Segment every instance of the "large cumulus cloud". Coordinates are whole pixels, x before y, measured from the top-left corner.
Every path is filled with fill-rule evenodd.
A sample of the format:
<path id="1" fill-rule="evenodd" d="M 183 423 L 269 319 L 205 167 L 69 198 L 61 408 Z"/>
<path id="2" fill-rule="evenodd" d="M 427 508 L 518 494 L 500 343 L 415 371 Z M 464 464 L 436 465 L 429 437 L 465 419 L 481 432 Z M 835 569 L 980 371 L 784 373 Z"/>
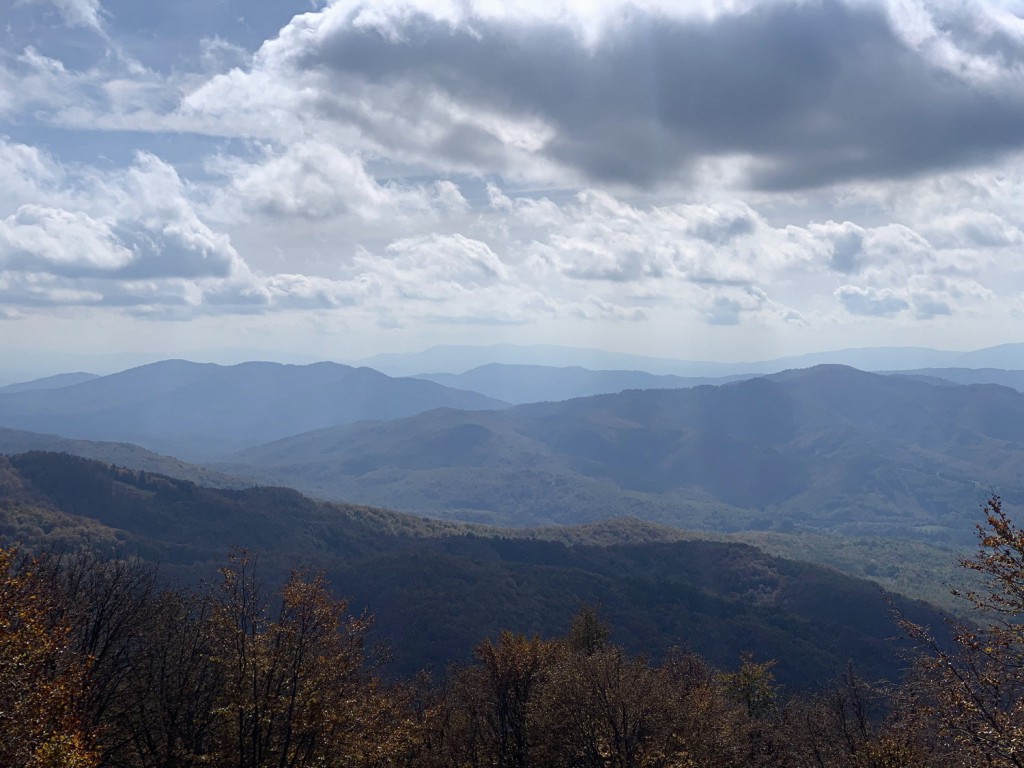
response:
<path id="1" fill-rule="evenodd" d="M 206 40 L 204 50 L 231 54 L 193 69 L 152 70 L 115 50 L 76 62 L 53 47 L 11 46 L 0 54 L 0 115 L 21 138 L 35 125 L 57 150 L 0 138 L 0 317 L 55 308 L 98 307 L 162 318 L 302 312 L 356 328 L 502 325 L 685 328 L 721 339 L 731 325 L 783 334 L 797 327 L 949 327 L 967 317 L 994 317 L 1024 293 L 1024 165 L 1024 34 L 1021 20 L 977 0 L 779 0 L 681 4 L 667 0 L 520 3 L 340 0 L 294 18 L 250 55 L 230 41 Z M 82 16 L 61 16 L 79 35 L 116 40 L 121 4 L 66 0 L 60 9 L 95 10 L 96 26 Z"/>
<path id="2" fill-rule="evenodd" d="M 352 303 L 359 286 L 297 274 L 265 274 L 253 269 L 238 253 L 227 234 L 217 231 L 202 219 L 185 183 L 171 165 L 152 154 L 140 153 L 129 168 L 104 174 L 94 171 L 71 174 L 40 152 L 9 141 L 0 141 L 0 176 L 19 189 L 21 202 L 10 214 L 0 217 L 0 303 L 12 307 L 107 307 L 182 318 L 204 313 L 257 312 L 279 309 L 337 307 Z"/>
<path id="3" fill-rule="evenodd" d="M 339 2 L 319 12 L 298 16 L 260 50 L 250 71 L 239 70 L 211 81 L 185 99 L 184 112 L 196 117 L 229 116 L 235 104 L 265 110 L 264 129 L 295 130 L 293 117 L 340 127 L 386 154 L 444 166 L 510 173 L 524 155 L 589 179 L 649 186 L 681 177 L 695 161 L 707 156 L 739 156 L 748 160 L 748 182 L 766 189 L 809 187 L 852 178 L 896 177 L 988 159 L 1024 147 L 1024 39 L 1019 26 L 979 4 L 948 10 L 907 5 L 900 14 L 877 3 L 771 2 L 707 17 L 631 5 L 607 13 L 595 33 L 587 35 L 571 14 L 497 13 L 480 3 L 438 8 L 424 3 L 367 4 Z"/>

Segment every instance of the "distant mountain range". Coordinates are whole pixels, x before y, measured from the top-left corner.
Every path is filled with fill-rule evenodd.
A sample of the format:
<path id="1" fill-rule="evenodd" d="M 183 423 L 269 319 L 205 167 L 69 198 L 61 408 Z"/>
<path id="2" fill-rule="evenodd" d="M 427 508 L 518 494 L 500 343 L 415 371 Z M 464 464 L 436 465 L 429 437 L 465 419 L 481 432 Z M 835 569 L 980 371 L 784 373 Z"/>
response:
<path id="1" fill-rule="evenodd" d="M 503 403 L 518 404 L 563 400 L 600 394 L 610 394 L 631 389 L 666 389 L 689 388 L 702 385 L 717 385 L 764 375 L 756 372 L 723 376 L 688 377 L 634 370 L 593 370 L 576 366 L 556 366 L 491 363 L 460 373 L 418 374 L 412 378 L 427 380 L 451 388 L 475 392 Z M 876 372 L 913 377 L 937 383 L 944 381 L 961 384 L 993 383 L 1024 391 L 1024 371 L 987 368 L 920 368 Z M 0 387 L 0 395 L 37 390 L 59 389 L 99 378 L 96 374 L 77 372 L 57 375 Z"/>
<path id="2" fill-rule="evenodd" d="M 0 539 L 33 548 L 48 546 L 71 552 L 84 546 L 159 563 L 165 576 L 192 579 L 211 574 L 231 546 L 244 546 L 257 556 L 263 577 L 273 579 L 298 563 L 324 570 L 357 613 L 367 606 L 375 616 L 375 639 L 387 641 L 397 673 L 410 674 L 423 667 L 438 671 L 464 656 L 476 642 L 503 629 L 548 636 L 565 631 L 571 615 L 583 604 L 595 605 L 612 624 L 615 640 L 636 651 L 657 654 L 681 645 L 726 668 L 735 665 L 742 651 L 780 660 L 775 670 L 782 682 L 809 688 L 837 678 L 849 661 L 866 678 L 895 677 L 901 672 L 887 598 L 875 584 L 841 575 L 833 570 L 773 557 L 749 546 L 707 541 L 644 541 L 626 534 L 631 543 L 608 543 L 608 533 L 595 529 L 558 531 L 562 541 L 509 537 L 498 531 L 442 523 L 365 507 L 315 502 L 287 489 L 214 490 L 157 474 L 125 470 L 70 456 L 36 452 L 0 459 Z M 932 608 L 894 595 L 889 598 L 913 620 L 939 627 L 941 618 Z"/>
<path id="3" fill-rule="evenodd" d="M 11 384 L 0 387 L 0 394 L 9 394 L 27 391 L 57 389 L 85 382 L 99 377 L 95 374 L 83 372 L 71 372 L 46 377 L 29 381 Z"/>
<path id="4" fill-rule="evenodd" d="M 727 362 L 648 356 L 597 349 L 545 344 L 523 345 L 506 343 L 493 345 L 438 345 L 422 351 L 378 354 L 355 361 L 343 361 L 355 367 L 369 367 L 392 376 L 417 376 L 447 373 L 460 374 L 490 364 L 585 368 L 595 371 L 633 371 L 690 378 L 720 378 L 726 376 L 773 373 L 792 368 L 804 368 L 822 364 L 840 364 L 871 371 L 907 370 L 925 368 L 985 368 L 1024 370 L 1024 343 L 1004 344 L 974 351 L 952 351 L 921 347 L 879 347 L 853 348 L 736 362 Z M 0 369 L 0 384 L 15 381 L 22 388 L 21 379 L 30 379 L 35 368 L 37 377 L 55 370 L 91 370 L 105 373 L 139 366 L 152 360 L 151 355 L 52 355 L 26 352 L 8 359 Z M 198 359 L 230 364 L 246 360 L 271 360 L 282 363 L 315 364 L 316 359 L 286 351 L 266 352 L 223 349 L 197 352 Z M 40 379 L 27 382 L 37 389 Z"/>
<path id="5" fill-rule="evenodd" d="M 635 391 L 484 412 L 443 409 L 384 423 L 362 423 L 295 436 L 237 453 L 223 469 L 261 467 L 278 481 L 312 493 L 450 518 L 513 525 L 571 524 L 626 514 L 696 529 L 740 530 L 761 528 L 826 530 L 854 534 L 893 535 L 961 541 L 972 537 L 976 506 L 992 491 L 1000 491 L 1009 504 L 1024 503 L 1024 395 L 1003 386 L 938 384 L 913 377 L 876 375 L 841 366 L 821 366 L 712 387 Z"/>
<path id="6" fill-rule="evenodd" d="M 972 384 L 995 384 L 1012 388 L 1024 392 L 1024 370 L 1009 370 L 990 368 L 971 369 L 967 368 L 925 368 L 913 370 L 888 372 L 894 375 L 910 376 L 925 380 L 938 381 L 946 381 L 951 383 L 967 385 Z"/>
<path id="7" fill-rule="evenodd" d="M 509 365 L 533 365 L 557 367 L 576 366 L 598 371 L 613 370 L 641 371 L 653 374 L 689 377 L 718 377 L 748 374 L 763 374 L 824 364 L 842 364 L 865 370 L 903 370 L 923 368 L 985 368 L 1024 369 L 1024 344 L 1006 344 L 973 351 L 947 351 L 918 347 L 885 347 L 845 349 L 755 361 L 731 363 L 662 358 L 564 346 L 499 344 L 487 346 L 436 346 L 419 352 L 382 354 L 360 360 L 360 364 L 398 376 L 444 373 L 462 373 L 478 367 L 494 363 Z"/>
<path id="8" fill-rule="evenodd" d="M 751 377 L 757 374 L 748 374 L 714 378 L 710 377 L 687 377 L 651 374 L 643 371 L 611 370 L 591 370 L 576 366 L 561 367 L 491 363 L 460 374 L 422 374 L 416 377 L 429 380 L 446 386 L 470 390 L 510 403 L 519 404 L 548 401 L 557 401 L 600 394 L 609 394 L 632 389 L 670 389 L 687 388 L 708 384 L 720 384 Z"/>
<path id="9" fill-rule="evenodd" d="M 395 419 L 439 407 L 483 409 L 501 407 L 505 404 L 474 392 L 462 391 L 419 379 L 393 378 L 374 370 L 327 363 L 300 366 L 257 362 L 228 366 L 169 360 L 53 389 L 53 380 L 18 386 L 14 391 L 0 392 L 0 426 L 81 439 L 132 442 L 152 450 L 191 460 L 200 460 L 295 433 L 367 419 Z"/>
<path id="10" fill-rule="evenodd" d="M 757 377 L 764 374 L 749 373 L 715 377 L 685 377 L 666 374 L 660 375 L 637 371 L 613 370 L 591 370 L 575 366 L 563 367 L 502 364 L 493 363 L 458 374 L 422 374 L 417 377 L 452 387 L 470 390 L 513 404 L 563 400 L 600 394 L 611 394 L 631 389 L 676 389 L 707 385 L 717 385 Z M 1024 371 L 987 368 L 978 369 L 960 368 L 925 368 L 878 372 L 910 377 L 936 384 L 944 382 L 956 384 L 997 384 L 1024 391 Z"/>
<path id="11" fill-rule="evenodd" d="M 567 524 L 630 516 L 706 531 L 799 530 L 916 537 L 928 541 L 963 541 L 972 535 L 971 513 L 988 493 L 999 490 L 1010 505 L 1024 499 L 1019 469 L 1024 463 L 1024 395 L 1003 385 L 1024 387 L 1024 372 L 989 369 L 931 368 L 876 375 L 836 365 L 721 381 L 628 371 L 493 364 L 458 374 L 432 375 L 433 380 L 390 377 L 373 370 L 328 363 L 300 366 L 258 362 L 232 366 L 166 361 L 102 377 L 78 374 L 24 383 L 0 393 L 0 451 L 59 450 L 226 487 L 257 482 L 291 486 L 322 497 L 380 505 L 457 520 L 516 526 Z M 550 400 L 503 409 L 506 401 Z M 184 464 L 181 460 L 217 464 L 213 470 Z M 605 391 L 615 394 L 561 400 L 565 397 Z"/>
<path id="12" fill-rule="evenodd" d="M 620 544 L 667 543 L 713 537 L 717 540 L 750 543 L 773 555 L 833 567 L 854 576 L 872 579 L 889 589 L 943 606 L 949 610 L 960 611 L 965 605 L 951 598 L 950 588 L 955 585 L 963 591 L 976 585 L 968 583 L 966 574 L 956 567 L 959 558 L 973 552 L 973 544 L 954 547 L 905 539 L 838 536 L 823 534 L 749 531 L 727 534 L 690 531 L 637 518 L 613 517 L 582 525 L 541 528 L 503 528 L 503 535 L 515 535 L 573 544 L 581 542 L 605 545 Z M 284 482 L 273 473 L 260 467 L 236 467 L 241 475 L 230 475 L 155 453 L 131 444 L 66 439 L 56 436 L 0 428 L 0 454 L 11 455 L 34 451 L 63 453 L 96 460 L 119 467 L 168 476 L 216 489 L 248 489 Z M 430 525 L 454 531 L 465 527 L 434 521 Z"/>

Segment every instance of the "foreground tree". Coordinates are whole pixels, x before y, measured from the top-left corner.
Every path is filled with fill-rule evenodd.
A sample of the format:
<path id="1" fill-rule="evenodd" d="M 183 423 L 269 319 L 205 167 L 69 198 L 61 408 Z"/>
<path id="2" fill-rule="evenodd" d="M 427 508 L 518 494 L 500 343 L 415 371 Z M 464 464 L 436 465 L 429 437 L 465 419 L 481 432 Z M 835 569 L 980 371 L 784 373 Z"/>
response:
<path id="1" fill-rule="evenodd" d="M 211 603 L 207 596 L 166 590 L 150 603 L 118 706 L 109 709 L 104 732 L 104 745 L 108 759 L 105 765 L 152 768 L 196 768 L 208 766 L 217 722 L 214 705 L 223 684 L 223 671 L 216 661 L 210 621 Z"/>
<path id="2" fill-rule="evenodd" d="M 503 632 L 496 641 L 486 641 L 477 647 L 475 663 L 454 670 L 432 705 L 424 708 L 421 749 L 412 765 L 433 768 L 736 768 L 773 765 L 766 733 L 775 722 L 760 710 L 752 717 L 746 704 L 736 698 L 731 676 L 720 675 L 692 654 L 672 652 L 658 665 L 608 642 L 609 630 L 591 609 L 584 609 L 573 621 L 568 637 L 546 640 Z M 771 683 L 759 675 L 758 682 Z"/>
<path id="3" fill-rule="evenodd" d="M 86 696 L 84 665 L 73 649 L 70 628 L 58 619 L 59 603 L 47 580 L 40 575 L 40 563 L 31 559 L 19 563 L 16 551 L 0 548 L 0 764 L 8 768 L 91 768 L 99 763 L 91 746 L 92 736 L 83 724 L 82 711 Z"/>
<path id="4" fill-rule="evenodd" d="M 424 729 L 415 722 L 407 690 L 383 685 L 368 669 L 363 648 L 369 618 L 349 614 L 346 603 L 331 596 L 323 575 L 294 571 L 280 590 L 265 593 L 248 556 L 237 553 L 223 571 L 222 585 L 205 591 L 159 590 L 153 570 L 131 561 L 107 561 L 94 557 L 51 557 L 20 561 L 13 551 L 0 549 L 0 767 L 11 768 L 296 768 L 340 766 L 379 768 L 407 764 Z"/>
<path id="5" fill-rule="evenodd" d="M 224 580 L 220 600 L 215 603 L 211 615 L 213 654 L 220 673 L 220 684 L 214 705 L 217 718 L 211 760 L 214 765 L 244 768 L 302 768 L 306 766 L 348 766 L 369 768 L 394 764 L 407 749 L 410 731 L 404 709 L 381 684 L 364 673 L 364 640 L 371 621 L 365 616 L 349 616 L 346 603 L 330 596 L 323 574 L 293 572 L 275 601 L 265 599 L 248 556 L 233 555 L 230 566 L 222 570 Z"/>
<path id="6" fill-rule="evenodd" d="M 922 628 L 904 621 L 905 628 L 924 645 L 927 652 L 918 660 L 909 688 L 920 721 L 935 729 L 950 760 L 949 765 L 990 766 L 994 768 L 1024 768 L 1024 533 L 1010 521 L 998 497 L 991 497 L 984 506 L 985 524 L 979 527 L 980 548 L 974 558 L 962 561 L 963 566 L 979 574 L 985 580 L 984 590 L 967 592 L 963 595 L 977 610 L 983 626 L 956 625 L 952 647 L 944 647 Z"/>

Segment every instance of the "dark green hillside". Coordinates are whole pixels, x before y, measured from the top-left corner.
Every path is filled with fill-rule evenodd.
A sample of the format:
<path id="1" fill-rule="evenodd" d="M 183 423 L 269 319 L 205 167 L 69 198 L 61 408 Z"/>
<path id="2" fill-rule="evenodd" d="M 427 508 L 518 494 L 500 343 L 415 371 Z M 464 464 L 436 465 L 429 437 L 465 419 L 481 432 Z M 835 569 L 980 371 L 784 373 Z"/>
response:
<path id="1" fill-rule="evenodd" d="M 1024 465 L 1024 395 L 1008 388 L 988 385 L 956 386 L 871 374 L 840 366 L 823 366 L 740 382 L 682 390 L 631 391 L 553 403 L 538 403 L 492 412 L 436 411 L 386 423 L 366 423 L 294 436 L 237 454 L 228 471 L 252 464 L 268 469 L 279 481 L 321 496 L 378 504 L 449 518 L 519 526 L 578 523 L 629 515 L 684 527 L 723 531 L 760 530 L 804 530 L 953 542 L 971 539 L 970 513 L 979 499 L 996 490 L 1012 505 L 1024 501 L 1019 468 Z"/>
<path id="2" fill-rule="evenodd" d="M 22 541 L 33 547 L 75 546 L 75 530 L 84 525 L 94 532 L 102 532 L 111 549 L 106 554 L 124 553 L 174 566 L 204 567 L 221 561 L 228 548 L 236 546 L 263 552 L 272 560 L 290 564 L 297 556 L 318 563 L 325 557 L 360 557 L 376 551 L 382 544 L 381 536 L 412 537 L 462 533 L 467 526 L 430 520 L 360 506 L 318 503 L 288 488 L 215 489 L 150 472 L 125 469 L 66 454 L 31 452 L 0 459 L 0 508 L 4 512 L 0 532 L 9 540 Z M 40 521 L 35 531 L 24 527 L 33 518 Z M 23 528 L 12 528 L 12 509 Z"/>
<path id="3" fill-rule="evenodd" d="M 760 658 L 778 658 L 780 680 L 803 685 L 811 676 L 822 681 L 839 673 L 846 658 L 875 677 L 899 675 L 890 613 L 878 586 L 819 567 L 770 557 L 750 546 L 702 541 L 665 544 L 569 547 L 530 540 L 468 538 L 439 540 L 411 553 L 387 553 L 334 572 L 352 595 L 374 594 L 371 605 L 384 635 L 401 636 L 412 626 L 414 636 L 406 638 L 418 657 L 438 665 L 481 632 L 492 636 L 507 625 L 528 633 L 551 634 L 580 603 L 599 604 L 615 628 L 616 640 L 635 650 L 656 655 L 671 646 L 684 645 L 721 666 L 730 666 L 742 650 L 753 650 Z M 898 599 L 902 608 L 929 622 L 936 614 Z M 439 618 L 446 631 L 438 635 L 427 616 Z"/>
<path id="4" fill-rule="evenodd" d="M 808 533 L 783 533 L 768 531 L 751 531 L 726 534 L 688 531 L 634 518 L 613 518 L 585 525 L 528 529 L 508 529 L 507 533 L 562 542 L 572 545 L 657 544 L 699 540 L 746 543 L 776 557 L 825 566 L 855 577 L 876 582 L 887 590 L 927 601 L 954 613 L 964 612 L 966 604 L 951 593 L 955 589 L 962 593 L 980 586 L 973 573 L 959 566 L 961 559 L 973 557 L 976 547 L 967 545 L 951 546 L 897 538 L 840 536 Z"/>
<path id="5" fill-rule="evenodd" d="M 655 653 L 682 644 L 728 666 L 745 650 L 780 659 L 779 678 L 801 686 L 832 677 L 851 657 L 866 676 L 893 676 L 900 673 L 890 640 L 894 632 L 880 588 L 824 568 L 771 557 L 748 545 L 703 541 L 599 545 L 504 537 L 497 531 L 432 521 L 370 508 L 316 502 L 284 488 L 212 489 L 154 474 L 121 469 L 71 456 L 36 452 L 0 459 L 0 533 L 31 546 L 95 546 L 159 562 L 169 575 L 191 578 L 212 572 L 230 546 L 242 545 L 258 553 L 267 574 L 279 574 L 297 562 L 325 568 L 340 591 L 377 615 L 376 636 L 394 648 L 394 670 L 405 672 L 462 658 L 478 639 L 504 628 L 550 635 L 564 630 L 569 617 L 582 603 L 599 604 L 617 631 L 616 637 L 633 649 Z M 937 623 L 936 612 L 896 597 L 899 604 L 922 622 Z M 598 535 L 592 530 L 579 533 L 582 541 Z"/>

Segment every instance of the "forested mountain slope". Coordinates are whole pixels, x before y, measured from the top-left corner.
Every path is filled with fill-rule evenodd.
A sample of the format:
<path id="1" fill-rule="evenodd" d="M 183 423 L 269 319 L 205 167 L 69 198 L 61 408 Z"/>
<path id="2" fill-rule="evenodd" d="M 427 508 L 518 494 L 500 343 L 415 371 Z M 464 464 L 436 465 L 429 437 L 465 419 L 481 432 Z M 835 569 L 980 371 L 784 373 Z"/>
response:
<path id="1" fill-rule="evenodd" d="M 244 546 L 258 554 L 265 572 L 276 575 L 298 562 L 326 569 L 340 591 L 376 614 L 377 637 L 392 645 L 396 671 L 407 672 L 426 665 L 436 669 L 466 653 L 478 639 L 504 628 L 545 635 L 563 631 L 570 615 L 583 603 L 600 605 L 622 642 L 635 649 L 657 654 L 674 645 L 684 645 L 727 667 L 745 650 L 779 660 L 779 679 L 801 686 L 832 678 L 851 658 L 863 674 L 873 677 L 898 675 L 888 604 L 878 586 L 823 568 L 771 557 L 747 545 L 702 541 L 601 545 L 505 538 L 498 533 L 362 507 L 315 502 L 287 489 L 216 490 L 158 475 L 130 471 L 71 456 L 36 452 L 0 459 L 0 533 L 27 546 L 94 547 L 109 553 L 133 554 L 161 564 L 166 574 L 183 578 L 210 573 L 230 546 Z M 935 611 L 895 596 L 895 603 L 918 621 L 937 623 Z"/>
<path id="2" fill-rule="evenodd" d="M 1011 505 L 1024 499 L 1019 469 L 1024 463 L 1024 394 L 994 385 L 957 386 L 867 373 L 839 366 L 822 366 L 713 387 L 636 391 L 485 412 L 439 410 L 385 423 L 362 423 L 295 436 L 235 454 L 234 463 L 267 468 L 277 480 L 311 493 L 459 519 L 491 521 L 504 525 L 570 524 L 627 514 L 691 528 L 726 530 L 799 528 L 858 534 L 911 536 L 934 540 L 970 540 L 972 510 L 992 490 L 1001 493 Z"/>

